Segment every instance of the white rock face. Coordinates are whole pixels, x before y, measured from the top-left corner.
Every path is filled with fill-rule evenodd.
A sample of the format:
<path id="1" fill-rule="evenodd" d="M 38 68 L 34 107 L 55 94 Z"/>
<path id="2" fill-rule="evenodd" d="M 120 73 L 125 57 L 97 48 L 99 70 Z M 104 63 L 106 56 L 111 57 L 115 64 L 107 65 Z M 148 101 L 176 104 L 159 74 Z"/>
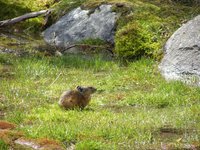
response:
<path id="1" fill-rule="evenodd" d="M 96 39 L 100 39 L 104 40 L 108 42 L 114 43 L 114 37 L 116 18 L 117 17 L 116 13 L 112 11 L 111 5 L 102 5 L 98 7 L 100 8 L 96 8 L 92 14 L 90 10 L 83 10 L 79 7 L 73 10 L 64 16 L 57 22 L 43 32 L 43 35 L 46 42 L 52 45 L 54 45 L 62 47 L 66 47 L 69 45 L 85 39 L 89 39 L 91 38 Z"/>
<path id="2" fill-rule="evenodd" d="M 184 82 L 200 85 L 200 32 L 200 15 L 188 22 L 178 29 L 169 39 L 166 44 L 164 49 L 165 51 L 165 55 L 159 67 L 163 76 L 168 80 L 172 79 L 186 81 Z"/>

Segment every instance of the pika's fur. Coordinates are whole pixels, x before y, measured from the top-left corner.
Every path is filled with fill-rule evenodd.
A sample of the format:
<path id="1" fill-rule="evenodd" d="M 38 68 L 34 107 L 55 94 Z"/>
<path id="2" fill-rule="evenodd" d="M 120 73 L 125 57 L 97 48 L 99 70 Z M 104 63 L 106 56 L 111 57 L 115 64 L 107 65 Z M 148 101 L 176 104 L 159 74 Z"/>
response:
<path id="1" fill-rule="evenodd" d="M 91 94 L 93 94 L 96 90 L 96 88 L 92 87 L 86 87 L 76 86 L 78 87 L 74 90 L 65 91 L 61 96 L 59 101 L 58 104 L 62 107 L 66 109 L 82 108 L 80 109 L 82 109 L 88 105 L 91 99 Z"/>

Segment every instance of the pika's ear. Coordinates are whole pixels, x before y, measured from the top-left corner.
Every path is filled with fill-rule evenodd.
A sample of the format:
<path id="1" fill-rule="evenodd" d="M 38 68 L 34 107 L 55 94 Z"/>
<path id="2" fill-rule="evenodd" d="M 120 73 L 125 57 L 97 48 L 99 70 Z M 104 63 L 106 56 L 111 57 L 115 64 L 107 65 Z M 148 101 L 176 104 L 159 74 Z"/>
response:
<path id="1" fill-rule="evenodd" d="M 77 90 L 80 92 L 83 92 L 83 88 L 81 86 L 77 86 Z"/>

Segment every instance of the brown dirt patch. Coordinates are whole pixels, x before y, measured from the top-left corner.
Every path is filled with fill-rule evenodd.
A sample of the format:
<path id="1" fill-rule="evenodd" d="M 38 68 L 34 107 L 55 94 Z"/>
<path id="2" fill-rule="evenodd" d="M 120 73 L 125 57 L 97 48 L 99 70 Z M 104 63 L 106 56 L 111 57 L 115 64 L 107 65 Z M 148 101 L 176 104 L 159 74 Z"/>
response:
<path id="1" fill-rule="evenodd" d="M 15 124 L 4 121 L 0 121 L 0 129 L 12 129 L 16 128 L 16 125 Z"/>

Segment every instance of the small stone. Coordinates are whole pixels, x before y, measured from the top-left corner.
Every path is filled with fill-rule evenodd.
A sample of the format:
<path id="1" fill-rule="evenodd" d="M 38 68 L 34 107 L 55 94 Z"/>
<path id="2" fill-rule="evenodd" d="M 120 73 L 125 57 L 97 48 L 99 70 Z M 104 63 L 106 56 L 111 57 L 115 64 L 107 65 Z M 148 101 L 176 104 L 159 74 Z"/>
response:
<path id="1" fill-rule="evenodd" d="M 18 144 L 27 148 L 31 148 L 35 150 L 64 150 L 64 147 L 58 142 L 53 140 L 45 139 L 31 139 L 19 138 L 21 139 L 17 139 L 15 142 L 15 144 Z"/>

